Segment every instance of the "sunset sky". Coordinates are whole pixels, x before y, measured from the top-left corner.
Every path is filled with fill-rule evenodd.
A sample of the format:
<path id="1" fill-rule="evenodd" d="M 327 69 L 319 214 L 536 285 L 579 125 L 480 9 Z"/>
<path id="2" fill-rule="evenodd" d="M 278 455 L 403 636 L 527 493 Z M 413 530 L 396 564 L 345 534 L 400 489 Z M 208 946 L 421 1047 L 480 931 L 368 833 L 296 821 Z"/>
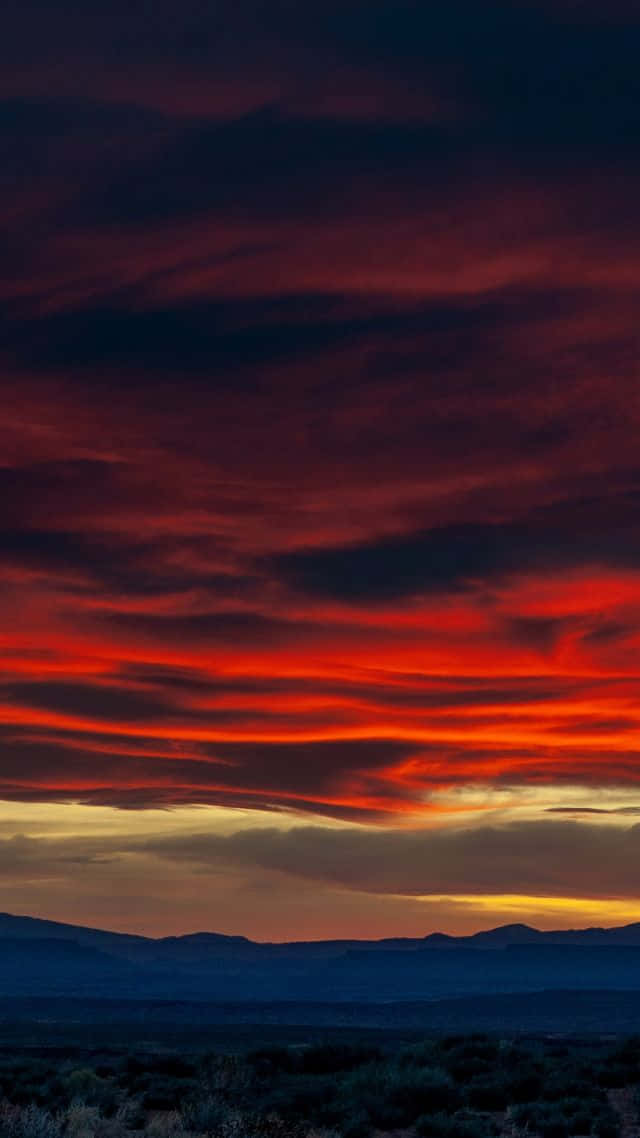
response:
<path id="1" fill-rule="evenodd" d="M 521 919 L 545 928 L 640 921 L 640 8 L 629 0 L 269 0 L 109 0 L 7 0 L 0 43 L 2 266 L 0 277 L 0 909 L 154 935 L 207 929 L 270 940 L 462 932 Z"/>

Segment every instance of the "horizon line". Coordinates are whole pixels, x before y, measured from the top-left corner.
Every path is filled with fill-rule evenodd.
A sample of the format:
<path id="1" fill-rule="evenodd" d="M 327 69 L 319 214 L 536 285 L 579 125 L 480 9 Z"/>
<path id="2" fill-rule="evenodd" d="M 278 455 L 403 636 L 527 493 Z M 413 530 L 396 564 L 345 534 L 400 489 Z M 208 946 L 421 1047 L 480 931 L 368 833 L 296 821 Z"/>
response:
<path id="1" fill-rule="evenodd" d="M 461 941 L 472 939 L 478 936 L 510 930 L 519 929 L 544 935 L 563 933 L 604 932 L 627 929 L 640 925 L 640 921 L 609 925 L 590 925 L 542 929 L 524 922 L 508 922 L 504 924 L 480 928 L 470 933 L 456 934 L 437 929 L 420 936 L 344 937 L 317 937 L 280 940 L 259 940 L 241 933 L 222 933 L 209 929 L 198 929 L 192 932 L 176 933 L 156 936 L 91 925 L 87 925 L 1 910 L 0 921 L 6 918 L 38 922 L 66 928 L 150 941 L 159 941 L 204 936 L 216 937 L 223 940 L 240 940 L 254 944 L 268 946 L 306 944 L 366 943 L 379 944 L 391 941 L 401 941 L 418 942 L 435 937 L 443 937 L 450 940 Z"/>

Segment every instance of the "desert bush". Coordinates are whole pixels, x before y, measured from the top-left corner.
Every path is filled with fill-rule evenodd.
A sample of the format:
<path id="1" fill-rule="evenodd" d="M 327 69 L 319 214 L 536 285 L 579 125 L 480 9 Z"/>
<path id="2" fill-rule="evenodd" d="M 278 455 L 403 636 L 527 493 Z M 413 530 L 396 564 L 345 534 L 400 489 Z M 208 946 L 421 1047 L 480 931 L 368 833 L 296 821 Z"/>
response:
<path id="1" fill-rule="evenodd" d="M 311 1122 L 324 1123 L 334 1121 L 326 1112 L 338 1095 L 338 1083 L 335 1076 L 318 1076 L 300 1075 L 293 1079 L 283 1079 L 272 1086 L 264 1095 L 262 1101 L 263 1110 L 287 1119 L 298 1118 Z"/>
<path id="2" fill-rule="evenodd" d="M 272 1046 L 264 1047 L 251 1051 L 247 1056 L 248 1063 L 261 1075 L 283 1072 L 291 1073 L 300 1069 L 300 1055 L 292 1049 L 285 1047 Z"/>
<path id="3" fill-rule="evenodd" d="M 80 1100 L 89 1105 L 99 1107 L 103 1114 L 108 1115 L 115 1113 L 121 1099 L 117 1085 L 112 1079 L 101 1077 L 93 1070 L 89 1068 L 81 1068 L 73 1070 L 61 1079 L 61 1084 L 68 1101 Z"/>
<path id="4" fill-rule="evenodd" d="M 539 1097 L 547 1101 L 556 1101 L 569 1098 L 587 1100 L 598 1098 L 604 1099 L 604 1093 L 599 1094 L 592 1081 L 586 1080 L 582 1074 L 570 1069 L 552 1071 L 543 1081 L 539 1093 Z"/>
<path id="5" fill-rule="evenodd" d="M 423 1138 L 488 1138 L 495 1133 L 495 1129 L 490 1119 L 483 1115 L 474 1115 L 469 1112 L 459 1112 L 453 1115 L 441 1112 L 437 1114 L 422 1116 L 416 1120 L 415 1127 L 418 1133 Z"/>
<path id="6" fill-rule="evenodd" d="M 32 1104 L 25 1106 L 14 1105 L 5 1101 L 0 1104 L 0 1132 L 3 1138 L 60 1138 L 61 1128 L 60 1120 L 55 1117 L 47 1110 Z"/>
<path id="7" fill-rule="evenodd" d="M 283 1119 L 274 1113 L 263 1114 L 245 1113 L 237 1111 L 227 1113 L 217 1133 L 215 1138 L 304 1138 L 309 1132 L 301 1122 Z"/>
<path id="8" fill-rule="evenodd" d="M 470 1106 L 481 1111 L 502 1110 L 507 1106 L 510 1100 L 509 1086 L 504 1077 L 500 1077 L 500 1072 L 495 1076 L 486 1076 L 472 1080 L 466 1089 L 466 1097 Z"/>
<path id="9" fill-rule="evenodd" d="M 372 1132 L 372 1125 L 368 1113 L 363 1109 L 359 1109 L 342 1116 L 339 1127 L 339 1132 L 343 1138 L 369 1138 Z"/>
<path id="10" fill-rule="evenodd" d="M 464 1082 L 475 1076 L 489 1072 L 494 1069 L 499 1057 L 500 1047 L 498 1042 L 486 1036 L 474 1035 L 446 1047 L 442 1059 L 444 1065 L 457 1081 Z"/>
<path id="11" fill-rule="evenodd" d="M 620 1124 L 618 1119 L 612 1112 L 607 1115 L 602 1115 L 594 1119 L 592 1126 L 591 1133 L 598 1138 L 619 1138 L 620 1130 Z"/>
<path id="12" fill-rule="evenodd" d="M 431 1068 L 442 1066 L 441 1056 L 437 1045 L 434 1041 L 426 1040 L 419 1043 L 403 1047 L 397 1055 L 396 1062 L 398 1066 L 432 1067 Z"/>
<path id="13" fill-rule="evenodd" d="M 98 1107 L 88 1105 L 82 1100 L 75 1100 L 63 1114 L 65 1138 L 96 1138 L 102 1118 Z"/>
<path id="14" fill-rule="evenodd" d="M 256 1085 L 256 1073 L 255 1066 L 242 1056 L 234 1055 L 213 1055 L 206 1058 L 200 1070 L 200 1079 L 211 1094 L 236 1095 L 250 1090 Z"/>
<path id="15" fill-rule="evenodd" d="M 517 1106 L 511 1111 L 511 1120 L 517 1129 L 531 1131 L 545 1138 L 566 1138 L 570 1135 L 585 1135 L 592 1134 L 600 1138 L 617 1138 L 619 1131 L 619 1121 L 607 1102 L 594 1098 L 585 1100 L 581 1098 L 571 1098 L 552 1102 L 538 1101 Z"/>
<path id="16" fill-rule="evenodd" d="M 499 1041 L 484 1033 L 472 1033 L 467 1035 L 455 1035 L 445 1036 L 440 1042 L 440 1047 L 444 1052 L 448 1052 L 453 1057 L 460 1058 L 464 1057 L 469 1058 L 495 1059 L 500 1049 Z"/>
<path id="17" fill-rule="evenodd" d="M 48 1096 L 54 1072 L 48 1064 L 40 1061 L 28 1059 L 29 1060 L 12 1060 L 3 1065 L 0 1082 L 3 1094 L 10 1098 L 14 1104 L 26 1106 L 32 1104 L 48 1107 L 53 1104 Z"/>
<path id="18" fill-rule="evenodd" d="M 352 1070 L 365 1064 L 382 1058 L 382 1054 L 379 1048 L 362 1045 L 336 1044 L 327 1043 L 312 1046 L 301 1051 L 298 1057 L 298 1069 L 305 1073 L 314 1074 L 327 1074 Z"/>
<path id="19" fill-rule="evenodd" d="M 544 1138 L 568 1138 L 570 1132 L 568 1119 L 557 1104 L 537 1102 L 519 1104 L 511 1113 L 511 1121 L 517 1129 L 522 1130 L 532 1131 Z"/>
<path id="20" fill-rule="evenodd" d="M 569 1120 L 569 1133 L 573 1136 L 584 1136 L 591 1134 L 592 1124 L 592 1117 L 587 1109 L 579 1109 Z"/>
<path id="21" fill-rule="evenodd" d="M 603 1088 L 608 1089 L 621 1088 L 627 1085 L 637 1077 L 637 1069 L 633 1068 L 626 1064 L 613 1061 L 602 1066 L 597 1072 L 596 1078 L 599 1085 Z"/>
<path id="22" fill-rule="evenodd" d="M 187 1132 L 183 1118 L 179 1111 L 174 1110 L 156 1114 L 151 1117 L 145 1129 L 145 1135 L 149 1138 L 182 1138 Z"/>
<path id="23" fill-rule="evenodd" d="M 225 1118 L 229 1113 L 229 1104 L 219 1095 L 208 1095 L 201 1098 L 192 1098 L 183 1103 L 181 1111 L 185 1126 L 190 1131 L 201 1133 L 216 1133 L 221 1127 Z"/>
<path id="24" fill-rule="evenodd" d="M 344 1081 L 342 1094 L 354 1110 L 365 1110 L 374 1126 L 384 1129 L 411 1125 L 419 1115 L 446 1109 L 453 1109 L 458 1105 L 459 1095 L 450 1076 L 440 1068 L 399 1067 L 388 1064 L 371 1064 L 352 1072 Z"/>
<path id="25" fill-rule="evenodd" d="M 514 1070 L 508 1082 L 508 1098 L 511 1103 L 524 1104 L 539 1097 L 543 1093 L 544 1081 L 544 1069 L 538 1065 L 530 1063 Z"/>
<path id="26" fill-rule="evenodd" d="M 184 1101 L 198 1092 L 199 1086 L 195 1079 L 181 1079 L 154 1074 L 143 1083 L 141 1098 L 143 1108 L 150 1111 L 174 1111 L 179 1109 Z"/>
<path id="27" fill-rule="evenodd" d="M 466 1083 L 476 1078 L 490 1075 L 494 1068 L 492 1064 L 485 1060 L 479 1057 L 470 1056 L 468 1057 L 461 1057 L 447 1063 L 447 1069 L 457 1083 Z"/>

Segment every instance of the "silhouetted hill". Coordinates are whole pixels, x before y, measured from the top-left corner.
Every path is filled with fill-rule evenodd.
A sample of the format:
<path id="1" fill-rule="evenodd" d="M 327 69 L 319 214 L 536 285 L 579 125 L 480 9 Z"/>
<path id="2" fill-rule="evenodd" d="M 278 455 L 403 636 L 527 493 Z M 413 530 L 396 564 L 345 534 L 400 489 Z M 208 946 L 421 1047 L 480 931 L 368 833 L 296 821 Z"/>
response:
<path id="1" fill-rule="evenodd" d="M 98 947 L 118 947 L 122 949 L 126 944 L 135 945 L 143 944 L 149 940 L 142 936 L 112 932 L 93 928 L 73 925 L 44 919 L 0 913 L 0 940 L 6 938 L 33 939 L 72 940 L 79 944 L 92 945 Z"/>
<path id="2" fill-rule="evenodd" d="M 559 930 L 547 933 L 518 923 L 463 937 L 431 934 L 423 938 L 388 938 L 378 941 L 335 940 L 322 942 L 258 943 L 247 938 L 206 932 L 154 939 L 0 913 L 0 995 L 69 996 L 183 1000 L 290 1001 L 414 1001 L 560 989 L 586 991 L 622 989 L 640 992 L 640 923 L 612 929 Z"/>

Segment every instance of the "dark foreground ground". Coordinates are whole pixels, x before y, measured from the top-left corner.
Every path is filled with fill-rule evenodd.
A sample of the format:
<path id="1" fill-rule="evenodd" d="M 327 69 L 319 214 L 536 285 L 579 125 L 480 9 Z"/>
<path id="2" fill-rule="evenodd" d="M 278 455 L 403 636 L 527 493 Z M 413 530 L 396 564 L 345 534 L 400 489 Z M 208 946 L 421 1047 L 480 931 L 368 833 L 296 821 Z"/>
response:
<path id="1" fill-rule="evenodd" d="M 189 1006 L 179 1007 L 183 1022 L 167 1023 L 168 1005 L 112 1009 L 111 1021 L 98 1006 L 55 1008 L 51 1000 L 38 1018 L 28 1018 L 28 1008 L 3 1001 L 2 1015 L 12 1010 L 15 1018 L 2 1020 L 0 1035 L 0 1138 L 360 1138 L 557 1138 L 636 1138 L 640 1133 L 640 1035 L 587 1034 L 568 1021 L 562 1034 L 526 1030 L 462 1031 L 405 1024 L 374 1026 L 272 1023 L 188 1023 Z M 89 1018 L 101 1010 L 104 1022 Z"/>

